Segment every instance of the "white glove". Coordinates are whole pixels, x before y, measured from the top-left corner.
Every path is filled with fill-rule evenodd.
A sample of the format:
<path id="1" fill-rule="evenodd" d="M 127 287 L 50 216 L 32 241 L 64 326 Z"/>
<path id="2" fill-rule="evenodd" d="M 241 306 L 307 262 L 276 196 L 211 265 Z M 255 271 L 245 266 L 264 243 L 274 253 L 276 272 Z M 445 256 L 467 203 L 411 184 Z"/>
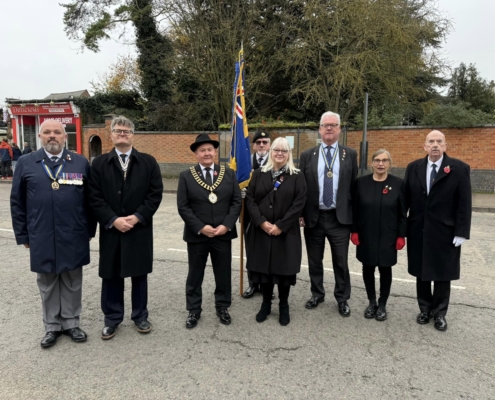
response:
<path id="1" fill-rule="evenodd" d="M 461 237 L 455 236 L 453 240 L 453 244 L 457 247 L 461 246 L 466 240 L 465 238 Z"/>
<path id="2" fill-rule="evenodd" d="M 241 197 L 243 200 L 246 196 L 247 190 L 247 188 L 244 188 L 242 189 L 241 190 Z"/>

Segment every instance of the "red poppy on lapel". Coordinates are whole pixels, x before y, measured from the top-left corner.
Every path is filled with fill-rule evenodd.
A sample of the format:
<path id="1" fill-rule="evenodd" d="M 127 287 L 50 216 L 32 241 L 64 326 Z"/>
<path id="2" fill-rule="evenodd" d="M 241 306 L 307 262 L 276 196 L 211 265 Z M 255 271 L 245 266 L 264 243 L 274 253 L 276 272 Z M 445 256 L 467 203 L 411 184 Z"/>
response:
<path id="1" fill-rule="evenodd" d="M 450 166 L 446 166 L 444 169 L 444 171 L 446 174 L 450 173 Z"/>
<path id="2" fill-rule="evenodd" d="M 218 172 L 216 171 L 215 170 L 213 175 L 216 176 L 218 175 Z"/>
<path id="3" fill-rule="evenodd" d="M 388 189 L 386 188 L 384 188 L 382 192 L 383 194 L 387 194 L 388 193 Z"/>
<path id="4" fill-rule="evenodd" d="M 386 185 L 382 192 L 383 194 L 387 194 L 391 189 L 392 191 L 392 189 L 391 185 L 390 187 L 387 185 Z"/>

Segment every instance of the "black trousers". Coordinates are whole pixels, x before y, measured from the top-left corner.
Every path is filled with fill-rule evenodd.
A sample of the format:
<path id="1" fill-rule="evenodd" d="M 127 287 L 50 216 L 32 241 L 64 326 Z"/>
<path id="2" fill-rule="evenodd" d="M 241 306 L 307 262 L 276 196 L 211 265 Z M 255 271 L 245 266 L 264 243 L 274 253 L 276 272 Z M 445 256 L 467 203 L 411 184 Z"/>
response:
<path id="1" fill-rule="evenodd" d="M 431 313 L 435 317 L 446 316 L 450 298 L 451 286 L 451 281 L 434 281 L 434 287 L 432 293 L 431 281 L 423 281 L 418 277 L 416 281 L 418 303 L 421 312 Z"/>
<path id="2" fill-rule="evenodd" d="M 123 321 L 124 313 L 124 291 L 125 287 L 124 278 L 114 278 L 110 279 L 102 279 L 101 307 L 105 317 L 105 326 L 110 326 L 115 327 Z M 132 289 L 131 295 L 132 307 L 131 319 L 137 323 L 148 318 L 147 302 L 148 296 L 147 274 L 141 276 L 131 277 Z"/>
<path id="3" fill-rule="evenodd" d="M 231 264 L 232 260 L 231 249 L 231 240 L 225 240 L 215 237 L 206 241 L 195 243 L 187 242 L 189 269 L 186 284 L 186 306 L 187 310 L 196 314 L 201 314 L 202 308 L 202 286 L 208 254 L 210 255 L 212 264 L 216 287 L 214 294 L 215 298 L 215 308 L 220 309 L 230 307 L 232 299 L 231 288 Z"/>
<path id="4" fill-rule="evenodd" d="M 312 295 L 320 298 L 325 296 L 325 290 L 323 284 L 324 269 L 323 268 L 323 261 L 325 245 L 325 239 L 329 240 L 332 256 L 332 263 L 334 272 L 335 284 L 334 295 L 338 303 L 349 300 L 351 291 L 350 278 L 348 263 L 348 254 L 350 230 L 350 225 L 344 225 L 339 223 L 337 219 L 335 210 L 320 211 L 317 224 L 312 228 L 305 228 L 304 231 L 309 267 L 309 272 L 311 283 L 311 289 Z"/>
<path id="5" fill-rule="evenodd" d="M 382 305 L 386 305 L 388 298 L 390 294 L 392 281 L 392 267 L 379 267 L 380 281 L 380 295 L 378 303 Z M 367 296 L 370 301 L 376 301 L 375 276 L 375 272 L 376 266 L 363 265 L 362 274 L 365 285 Z"/>
<path id="6" fill-rule="evenodd" d="M 11 164 L 11 161 L 1 161 L 1 173 L 2 177 L 6 177 L 11 176 L 11 172 L 10 168 Z"/>

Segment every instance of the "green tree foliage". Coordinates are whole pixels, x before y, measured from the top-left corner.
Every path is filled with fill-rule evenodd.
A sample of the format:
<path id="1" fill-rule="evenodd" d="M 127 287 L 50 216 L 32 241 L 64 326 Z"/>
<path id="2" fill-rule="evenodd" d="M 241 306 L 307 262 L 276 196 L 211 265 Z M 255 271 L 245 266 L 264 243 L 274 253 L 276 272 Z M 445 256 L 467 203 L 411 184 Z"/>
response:
<path id="1" fill-rule="evenodd" d="M 477 109 L 468 108 L 465 103 L 459 103 L 455 104 L 450 104 L 440 105 L 436 107 L 429 113 L 425 116 L 421 122 L 422 125 L 428 125 L 442 127 L 453 127 L 460 128 L 491 124 L 495 123 L 495 119 L 493 114 L 489 114 Z"/>
<path id="2" fill-rule="evenodd" d="M 471 64 L 468 67 L 462 62 L 459 67 L 455 68 L 450 81 L 448 96 L 455 102 L 461 102 L 465 103 L 466 107 L 470 109 L 479 110 L 491 114 L 495 114 L 495 83 L 493 80 L 489 82 L 480 77 L 475 65 Z"/>

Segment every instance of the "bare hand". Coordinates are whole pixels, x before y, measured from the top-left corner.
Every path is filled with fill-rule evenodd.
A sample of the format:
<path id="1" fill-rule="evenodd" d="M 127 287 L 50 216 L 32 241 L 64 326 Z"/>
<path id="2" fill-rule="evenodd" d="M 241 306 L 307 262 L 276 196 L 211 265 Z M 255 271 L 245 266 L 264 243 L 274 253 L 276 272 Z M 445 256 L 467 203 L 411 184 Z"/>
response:
<path id="1" fill-rule="evenodd" d="M 227 227 L 223 225 L 219 225 L 216 229 L 215 227 L 215 236 L 219 236 L 223 235 L 228 232 L 228 228 Z"/>
<path id="2" fill-rule="evenodd" d="M 205 225 L 200 231 L 200 233 L 206 236 L 211 238 L 211 237 L 215 236 L 216 229 L 209 225 Z"/>
<path id="3" fill-rule="evenodd" d="M 260 226 L 266 233 L 270 235 L 270 230 L 272 229 L 273 225 L 267 221 L 264 221 Z"/>
<path id="4" fill-rule="evenodd" d="M 303 217 L 300 217 L 299 219 L 300 227 L 305 227 L 305 221 Z"/>
<path id="5" fill-rule="evenodd" d="M 30 245 L 28 244 L 24 244 L 25 249 L 26 248 L 30 248 Z"/>
<path id="6" fill-rule="evenodd" d="M 127 232 L 133 228 L 133 225 L 129 224 L 126 219 L 128 217 L 119 217 L 114 221 L 113 226 L 121 232 L 123 233 Z"/>
<path id="7" fill-rule="evenodd" d="M 139 222 L 140 222 L 139 218 L 135 215 L 132 215 L 125 217 L 126 222 L 134 226 Z"/>
<path id="8" fill-rule="evenodd" d="M 282 232 L 283 231 L 276 226 L 277 225 L 272 225 L 272 227 L 269 232 L 269 234 L 273 236 L 277 236 L 281 234 Z"/>

